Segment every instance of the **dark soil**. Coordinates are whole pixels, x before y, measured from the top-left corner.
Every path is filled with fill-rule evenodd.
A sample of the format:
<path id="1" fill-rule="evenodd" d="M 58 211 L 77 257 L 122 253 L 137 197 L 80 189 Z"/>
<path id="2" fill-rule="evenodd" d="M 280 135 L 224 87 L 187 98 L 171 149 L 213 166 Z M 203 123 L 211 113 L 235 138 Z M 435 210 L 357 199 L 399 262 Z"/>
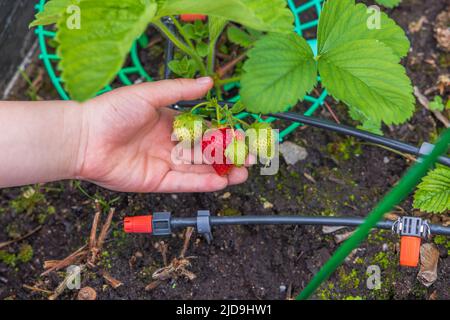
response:
<path id="1" fill-rule="evenodd" d="M 221 227 L 214 230 L 214 241 L 209 245 L 194 233 L 187 255 L 194 256 L 190 270 L 198 277 L 192 281 L 181 278 L 166 282 L 150 292 L 143 290 L 152 280 L 151 274 L 163 265 L 162 257 L 155 247 L 156 242 L 163 240 L 169 245 L 169 259 L 178 255 L 183 244 L 183 231 L 179 230 L 169 238 L 160 239 L 139 235 L 130 236 L 123 233 L 121 221 L 124 216 L 159 211 L 170 211 L 177 216 L 195 216 L 197 210 L 206 209 L 214 214 L 229 215 L 308 215 L 365 216 L 391 187 L 396 183 L 410 164 L 406 159 L 391 152 L 331 133 L 312 128 L 295 131 L 288 139 L 306 148 L 309 154 L 307 159 L 291 167 L 282 161 L 280 172 L 274 176 L 259 176 L 259 168 L 252 169 L 247 183 L 217 193 L 199 194 L 120 194 L 107 191 L 89 183 L 65 182 L 38 186 L 38 196 L 27 202 L 23 195 L 27 188 L 0 189 L 0 243 L 26 233 L 41 224 L 42 229 L 27 239 L 7 248 L 7 252 L 16 254 L 24 243 L 31 245 L 34 252 L 30 262 L 15 261 L 15 267 L 0 261 L 0 299 L 46 299 L 48 294 L 29 291 L 23 284 L 53 291 L 65 276 L 57 272 L 41 278 L 44 261 L 64 258 L 87 242 L 94 213 L 94 198 L 109 201 L 116 200 L 112 205 L 117 209 L 108 243 L 97 268 L 83 273 L 82 286 L 91 286 L 96 290 L 99 299 L 285 299 L 297 295 L 338 246 L 333 235 L 325 235 L 320 227 L 262 226 Z M 438 244 L 441 254 L 438 270 L 438 280 L 429 288 L 424 287 L 416 278 L 418 270 L 398 267 L 398 237 L 388 232 L 372 232 L 370 237 L 316 294 L 317 299 L 450 299 L 450 261 L 445 244 Z M 445 1 L 404 0 L 401 6 L 388 12 L 405 30 L 409 30 L 409 24 L 425 16 L 427 20 L 418 32 L 407 32 L 412 44 L 412 50 L 405 63 L 414 84 L 430 98 L 439 93 L 434 89 L 440 75 L 448 74 L 449 54 L 438 50 L 433 33 L 433 26 L 436 16 L 445 9 Z M 414 144 L 434 140 L 443 127 L 427 110 L 418 104 L 415 116 L 409 123 L 402 126 L 385 128 L 385 134 Z M 381 290 L 369 290 L 366 286 L 366 268 L 373 264 L 381 266 L 382 284 Z M 45 99 L 58 98 L 45 75 L 39 95 Z M 100 274 L 104 269 L 124 284 L 115 290 L 107 284 Z M 398 208 L 396 215 L 424 215 L 411 209 L 411 197 Z M 341 121 L 351 124 L 344 107 L 329 100 Z M 26 99 L 27 86 L 23 84 L 17 88 L 15 99 Z M 43 67 L 37 60 L 28 72 L 33 79 Z M 78 292 L 66 290 L 59 298 L 73 300 Z M 426 216 L 436 223 L 442 223 L 449 215 L 440 216 Z M 155 75 L 160 74 L 159 68 L 145 66 Z M 329 112 L 323 111 L 318 116 L 331 119 Z"/>

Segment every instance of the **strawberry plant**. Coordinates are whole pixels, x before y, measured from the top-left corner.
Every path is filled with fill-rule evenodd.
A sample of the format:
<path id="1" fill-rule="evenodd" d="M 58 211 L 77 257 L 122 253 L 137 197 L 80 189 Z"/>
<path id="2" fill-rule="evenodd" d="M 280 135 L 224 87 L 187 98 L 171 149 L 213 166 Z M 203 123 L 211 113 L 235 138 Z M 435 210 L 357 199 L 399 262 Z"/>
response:
<path id="1" fill-rule="evenodd" d="M 247 110 L 254 113 L 267 113 L 283 111 L 294 105 L 315 87 L 319 75 L 324 87 L 337 99 L 347 104 L 355 118 L 370 127 L 379 126 L 383 123 L 396 124 L 406 121 L 414 112 L 414 101 L 411 83 L 400 63 L 400 59 L 406 55 L 409 49 L 409 42 L 401 28 L 384 13 L 373 13 L 363 4 L 356 4 L 354 0 L 329 0 L 325 2 L 318 26 L 318 54 L 314 54 L 304 38 L 294 33 L 292 29 L 294 16 L 283 0 L 214 0 L 114 0 L 106 2 L 98 0 L 50 0 L 42 13 L 38 14 L 32 25 L 57 23 L 58 54 L 61 58 L 60 67 L 65 85 L 72 97 L 78 100 L 88 99 L 110 82 L 123 64 L 134 40 L 142 34 L 150 23 L 155 26 L 186 56 L 171 63 L 170 67 L 177 74 L 191 77 L 197 74 L 214 76 L 217 84 L 215 93 L 220 96 L 220 86 L 228 81 L 216 76 L 213 68 L 215 48 L 219 37 L 229 22 L 241 24 L 247 31 L 231 26 L 226 30 L 231 40 L 250 48 L 241 80 L 241 90 L 242 100 Z M 69 14 L 64 10 L 70 3 L 80 6 L 82 29 L 70 29 L 66 22 Z M 208 22 L 197 21 L 183 25 L 174 16 L 186 13 L 209 15 Z M 174 33 L 160 20 L 164 17 L 171 17 L 178 32 Z M 381 1 L 387 5 L 395 1 Z"/>
<path id="2" fill-rule="evenodd" d="M 242 124 L 246 130 L 250 125 L 235 117 L 236 109 L 257 114 L 282 112 L 295 105 L 316 87 L 320 77 L 322 86 L 335 98 L 348 106 L 350 116 L 361 123 L 361 128 L 381 134 L 381 124 L 398 124 L 406 121 L 412 116 L 415 104 L 411 82 L 400 62 L 409 50 L 409 42 L 403 30 L 384 13 L 379 12 L 353 0 L 325 0 L 318 25 L 318 43 L 316 53 L 303 37 L 293 31 L 294 16 L 283 0 L 111 0 L 49 0 L 31 25 L 57 24 L 58 55 L 61 59 L 59 66 L 66 89 L 74 99 L 82 101 L 90 98 L 111 82 L 124 63 L 133 42 L 152 24 L 179 49 L 174 59 L 168 66 L 176 75 L 184 77 L 211 76 L 215 81 L 215 89 L 208 94 L 208 101 L 194 108 L 195 112 L 177 119 L 174 126 L 176 137 L 193 142 L 199 138 L 193 133 L 192 120 L 196 115 L 208 117 L 213 116 L 216 128 L 233 128 L 235 124 Z M 246 59 L 241 71 L 224 79 L 226 72 L 218 72 L 215 68 L 215 52 L 219 38 L 225 30 L 229 40 L 243 48 Z M 226 83 L 240 81 L 241 104 L 221 109 L 212 98 L 222 99 L 222 89 Z M 258 146 L 247 145 L 250 152 L 260 155 L 263 144 L 270 159 L 271 151 L 267 146 L 274 137 L 261 135 Z M 79 6 L 81 28 L 73 28 L 68 22 L 73 12 L 65 9 L 73 5 Z M 390 7 L 398 4 L 399 0 L 378 0 L 377 3 Z M 168 16 L 177 30 L 171 30 L 162 20 Z M 192 15 L 207 15 L 209 20 L 194 19 Z M 184 15 L 182 21 L 177 20 L 179 15 Z"/>
<path id="3" fill-rule="evenodd" d="M 418 186 L 414 196 L 414 207 L 423 211 L 433 213 L 442 213 L 450 211 L 450 168 L 443 166 L 438 166 L 437 168 L 429 172 L 427 176 L 423 178 L 422 182 Z"/>

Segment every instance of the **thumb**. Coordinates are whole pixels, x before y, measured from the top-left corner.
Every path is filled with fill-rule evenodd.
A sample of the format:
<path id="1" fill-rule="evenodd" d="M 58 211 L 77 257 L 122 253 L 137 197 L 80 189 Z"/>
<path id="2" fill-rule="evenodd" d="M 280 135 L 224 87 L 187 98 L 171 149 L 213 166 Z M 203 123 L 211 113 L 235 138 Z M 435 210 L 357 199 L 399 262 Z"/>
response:
<path id="1" fill-rule="evenodd" d="M 131 93 L 140 97 L 154 107 L 165 107 L 180 101 L 187 100 L 195 100 L 204 97 L 214 84 L 212 78 L 208 77 L 204 77 L 196 79 L 184 79 L 164 80 L 156 82 L 150 82 L 144 83 L 134 86 Z"/>

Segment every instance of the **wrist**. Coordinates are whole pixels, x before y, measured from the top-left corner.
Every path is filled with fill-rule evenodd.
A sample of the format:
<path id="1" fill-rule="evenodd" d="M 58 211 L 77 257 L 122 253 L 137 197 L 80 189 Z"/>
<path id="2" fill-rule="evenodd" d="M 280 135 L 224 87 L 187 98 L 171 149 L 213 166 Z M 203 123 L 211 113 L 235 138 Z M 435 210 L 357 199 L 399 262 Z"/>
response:
<path id="1" fill-rule="evenodd" d="M 63 160 L 64 172 L 67 174 L 66 179 L 83 179 L 81 174 L 84 163 L 85 154 L 88 138 L 88 126 L 85 108 L 85 104 L 82 104 L 73 102 L 73 104 L 63 108 L 63 142 L 65 151 L 65 155 Z"/>

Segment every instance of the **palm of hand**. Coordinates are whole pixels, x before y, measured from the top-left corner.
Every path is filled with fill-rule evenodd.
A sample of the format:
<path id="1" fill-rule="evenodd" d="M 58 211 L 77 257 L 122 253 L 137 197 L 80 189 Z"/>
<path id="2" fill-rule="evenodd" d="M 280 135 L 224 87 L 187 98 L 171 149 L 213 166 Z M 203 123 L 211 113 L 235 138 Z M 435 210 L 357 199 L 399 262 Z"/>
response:
<path id="1" fill-rule="evenodd" d="M 173 118 L 177 113 L 161 106 L 186 98 L 195 99 L 183 94 L 176 94 L 172 91 L 173 98 L 150 99 L 142 93 L 142 88 L 153 84 L 145 84 L 118 90 L 95 99 L 84 106 L 86 129 L 86 134 L 83 160 L 79 174 L 85 179 L 112 190 L 128 192 L 200 192 L 220 190 L 231 184 L 243 182 L 247 177 L 246 169 L 235 169 L 228 178 L 219 177 L 214 172 L 211 167 L 206 165 L 174 164 L 171 159 L 171 153 L 177 143 L 171 140 Z"/>

